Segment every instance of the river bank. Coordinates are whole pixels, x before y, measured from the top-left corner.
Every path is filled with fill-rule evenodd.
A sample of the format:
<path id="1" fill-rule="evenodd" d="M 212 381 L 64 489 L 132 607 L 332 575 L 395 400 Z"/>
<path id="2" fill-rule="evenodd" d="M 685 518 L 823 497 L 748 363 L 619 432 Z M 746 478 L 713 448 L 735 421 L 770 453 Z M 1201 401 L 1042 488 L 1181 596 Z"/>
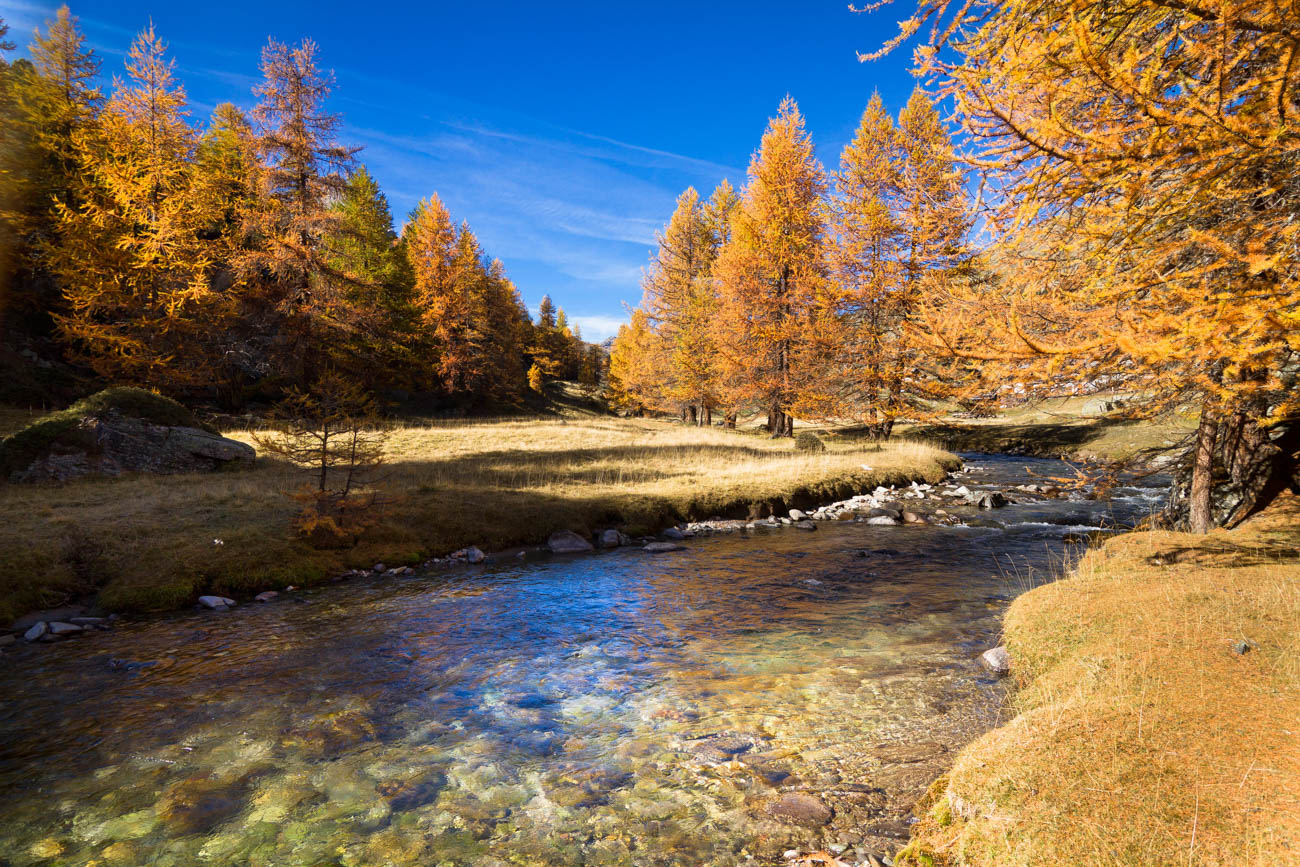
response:
<path id="1" fill-rule="evenodd" d="M 265 591 L 320 584 L 356 568 L 415 566 L 472 545 L 488 552 L 544 543 L 555 530 L 572 530 L 587 536 L 611 527 L 637 537 L 690 519 L 765 517 L 794 507 L 811 508 L 884 485 L 937 481 L 960 463 L 954 456 L 920 443 L 896 442 L 879 447 L 855 442 L 831 442 L 823 453 L 796 452 L 789 441 L 715 429 L 697 429 L 651 420 L 585 419 L 432 424 L 398 428 L 387 444 L 382 521 L 348 550 L 319 550 L 294 537 L 289 525 L 296 503 L 285 495 L 304 484 L 301 472 L 263 456 L 246 472 L 83 480 L 60 485 L 0 485 L 0 509 L 7 517 L 0 529 L 0 623 L 26 612 L 81 600 L 103 611 L 165 610 L 188 606 L 204 593 L 243 598 Z M 250 442 L 249 431 L 226 434 Z"/>
<path id="2" fill-rule="evenodd" d="M 1200 537 L 1166 532 L 1133 532 L 1089 552 L 1068 577 L 1020 596 L 1006 614 L 1004 629 L 1018 690 L 1010 703 L 1014 717 L 960 751 L 950 772 L 932 788 L 921 822 L 899 865 L 1176 864 L 1278 865 L 1300 858 L 1300 661 L 1300 500 L 1288 496 L 1238 529 Z"/>

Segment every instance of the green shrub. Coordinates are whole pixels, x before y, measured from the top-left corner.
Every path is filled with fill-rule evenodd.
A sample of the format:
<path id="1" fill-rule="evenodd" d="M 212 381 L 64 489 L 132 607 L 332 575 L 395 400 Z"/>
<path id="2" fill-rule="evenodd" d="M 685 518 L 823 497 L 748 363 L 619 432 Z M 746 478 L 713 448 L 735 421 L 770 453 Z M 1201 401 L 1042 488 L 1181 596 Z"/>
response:
<path id="1" fill-rule="evenodd" d="M 795 448 L 797 451 L 814 453 L 826 451 L 826 447 L 823 441 L 814 433 L 810 431 L 802 431 L 795 438 Z"/>

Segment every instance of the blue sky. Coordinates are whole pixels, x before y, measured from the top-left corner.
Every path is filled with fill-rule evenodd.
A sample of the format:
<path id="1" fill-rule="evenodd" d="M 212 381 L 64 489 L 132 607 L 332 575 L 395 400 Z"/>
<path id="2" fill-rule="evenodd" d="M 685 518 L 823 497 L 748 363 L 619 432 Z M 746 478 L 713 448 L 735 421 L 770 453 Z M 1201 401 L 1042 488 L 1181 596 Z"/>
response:
<path id="1" fill-rule="evenodd" d="M 906 4 L 867 16 L 850 13 L 845 0 L 789 0 L 785 2 L 547 2 L 507 0 L 412 4 L 302 3 L 170 3 L 142 0 L 90 0 L 69 3 L 103 62 L 105 76 L 118 72 L 131 38 L 151 17 L 177 64 L 199 122 L 222 100 L 250 107 L 260 52 L 269 35 L 289 43 L 310 36 L 337 80 L 331 108 L 344 115 L 343 141 L 365 147 L 360 156 L 387 192 L 399 227 L 418 199 L 437 191 L 457 219 L 468 220 L 489 254 L 501 258 L 531 308 L 548 292 L 592 340 L 610 336 L 640 296 L 639 277 L 678 193 L 690 184 L 706 195 L 726 176 L 738 187 L 767 120 L 787 92 L 800 103 L 824 165 L 833 168 L 873 89 L 879 89 L 892 113 L 901 108 L 913 86 L 906 52 L 873 63 L 859 63 L 855 52 L 873 50 L 893 32 Z M 0 0 L 0 9 L 22 54 L 32 31 L 58 4 Z"/>

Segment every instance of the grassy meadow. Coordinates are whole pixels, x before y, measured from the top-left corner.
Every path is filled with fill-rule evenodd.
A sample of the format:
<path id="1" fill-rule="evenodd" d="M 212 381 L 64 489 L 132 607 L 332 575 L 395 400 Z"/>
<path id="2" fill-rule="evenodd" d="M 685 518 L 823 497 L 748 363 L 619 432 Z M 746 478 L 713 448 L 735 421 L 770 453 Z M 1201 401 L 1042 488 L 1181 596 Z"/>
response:
<path id="1" fill-rule="evenodd" d="M 1086 413 L 1087 405 L 1110 396 L 1098 395 L 1049 398 L 1023 407 L 1008 409 L 990 418 L 962 419 L 947 417 L 923 423 L 903 426 L 899 434 L 936 443 L 953 450 L 997 453 L 1008 452 L 1083 460 L 1110 461 L 1150 458 L 1162 453 L 1180 450 L 1185 441 L 1196 429 L 1198 413 L 1180 413 L 1154 420 L 1129 421 L 1116 414 L 1099 416 Z"/>
<path id="2" fill-rule="evenodd" d="M 1300 523 L 1300 499 L 1290 496 L 1238 529 L 1197 536 L 1164 532 L 1137 532 L 1118 537 L 1088 553 L 1070 577 L 1023 594 L 1008 610 L 1004 634 L 1020 689 L 1012 699 L 1012 719 L 961 751 L 948 777 L 932 788 L 932 801 L 901 864 L 1000 867 L 1054 864 L 1271 865 L 1295 863 L 1300 851 Z"/>
<path id="3" fill-rule="evenodd" d="M 745 517 L 757 503 L 779 508 L 832 500 L 875 485 L 941 477 L 956 459 L 931 446 L 904 440 L 877 447 L 831 436 L 825 453 L 797 453 L 789 439 L 771 440 L 752 433 L 687 427 L 661 421 L 593 417 L 415 424 L 395 428 L 388 441 L 379 486 L 386 500 L 381 521 L 353 549 L 316 550 L 294 536 L 289 525 L 297 504 L 286 495 L 307 482 L 304 471 L 262 456 L 252 470 L 212 474 L 85 479 L 61 485 L 0 485 L 0 510 L 7 518 L 0 530 L 0 620 L 97 592 L 100 605 L 111 610 L 163 609 L 186 605 L 204 591 L 237 595 L 322 581 L 349 568 L 414 564 L 472 544 L 489 551 L 541 543 L 557 528 L 587 532 L 617 525 L 635 536 L 677 521 L 724 515 Z M 31 417 L 14 410 L 0 418 L 12 431 Z M 251 443 L 252 431 L 226 431 L 227 435 Z"/>

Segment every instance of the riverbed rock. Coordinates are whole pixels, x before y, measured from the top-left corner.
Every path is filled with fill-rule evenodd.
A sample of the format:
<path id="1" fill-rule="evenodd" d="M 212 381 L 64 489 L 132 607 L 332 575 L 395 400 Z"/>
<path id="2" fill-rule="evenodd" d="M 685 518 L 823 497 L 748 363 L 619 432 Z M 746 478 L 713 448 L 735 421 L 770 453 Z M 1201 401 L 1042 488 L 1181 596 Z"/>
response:
<path id="1" fill-rule="evenodd" d="M 651 553 L 663 553 L 675 551 L 685 550 L 685 546 L 669 542 L 652 542 L 645 545 L 642 550 Z"/>
<path id="2" fill-rule="evenodd" d="M 253 465 L 255 449 L 202 425 L 189 411 L 176 402 L 140 389 L 120 387 L 99 392 L 62 411 L 45 416 L 0 443 L 0 475 L 14 482 L 64 481 L 90 475 L 118 476 L 136 472 L 166 474 L 210 471 Z"/>
<path id="3" fill-rule="evenodd" d="M 972 503 L 983 509 L 987 509 L 1002 508 L 1009 504 L 1008 499 L 1000 492 L 993 491 L 986 492 L 973 498 Z"/>
<path id="4" fill-rule="evenodd" d="M 902 513 L 902 521 L 906 524 L 924 524 L 929 523 L 929 519 L 922 513 L 910 510 L 904 510 Z"/>
<path id="5" fill-rule="evenodd" d="M 2 648 L 13 644 L 17 641 L 17 637 L 12 634 L 0 634 L 0 648 Z"/>
<path id="6" fill-rule="evenodd" d="M 267 603 L 277 598 L 279 594 L 277 591 L 270 590 L 259 593 L 255 597 L 255 601 L 262 603 Z"/>
<path id="7" fill-rule="evenodd" d="M 432 768 L 423 770 L 409 778 L 402 780 L 383 782 L 376 785 L 376 791 L 388 801 L 392 809 L 396 812 L 414 809 L 432 802 L 447 785 L 448 778 L 441 768 Z"/>
<path id="8" fill-rule="evenodd" d="M 826 826 L 833 817 L 833 811 L 816 795 L 803 792 L 788 792 L 768 801 L 763 808 L 764 813 L 771 817 L 787 823 L 812 828 Z"/>
<path id="9" fill-rule="evenodd" d="M 83 627 L 75 624 L 60 621 L 56 621 L 48 624 L 49 633 L 56 636 L 66 636 L 83 632 Z"/>
<path id="10" fill-rule="evenodd" d="M 799 529 L 810 531 L 818 530 L 815 522 L 805 519 L 794 522 L 793 526 Z"/>
<path id="11" fill-rule="evenodd" d="M 482 550 L 475 546 L 470 546 L 464 550 L 464 559 L 471 564 L 480 564 L 486 560 L 486 555 Z"/>
<path id="12" fill-rule="evenodd" d="M 876 526 L 894 526 L 900 524 L 899 520 L 887 515 L 877 515 L 879 516 L 869 517 L 865 522 L 869 525 Z"/>
<path id="13" fill-rule="evenodd" d="M 25 641 L 34 642 L 39 640 L 47 634 L 48 630 L 48 624 L 44 621 L 39 621 L 26 630 L 23 636 Z"/>
<path id="14" fill-rule="evenodd" d="M 585 553 L 594 550 L 592 544 L 572 530 L 561 530 L 550 535 L 547 544 L 548 549 L 554 554 L 564 554 Z"/>
<path id="15" fill-rule="evenodd" d="M 235 600 L 220 596 L 212 595 L 204 595 L 197 598 L 198 603 L 202 606 L 211 610 L 223 611 L 237 604 Z"/>
<path id="16" fill-rule="evenodd" d="M 180 781 L 169 787 L 164 793 L 158 804 L 158 814 L 173 833 L 180 834 L 207 833 L 222 823 L 238 814 L 244 807 L 247 784 L 245 778 L 229 782 L 220 781 L 206 774 L 199 774 Z"/>
<path id="17" fill-rule="evenodd" d="M 804 512 L 796 508 L 793 508 L 788 511 L 788 517 L 791 521 L 796 522 L 802 521 L 807 519 L 808 515 Z"/>
<path id="18" fill-rule="evenodd" d="M 599 546 L 603 549 L 618 548 L 622 543 L 621 533 L 614 529 L 606 529 L 598 536 Z"/>
<path id="19" fill-rule="evenodd" d="M 664 540 L 675 541 L 681 541 L 686 538 L 683 532 L 676 527 L 667 527 L 660 535 Z"/>
<path id="20" fill-rule="evenodd" d="M 1011 664 L 1011 658 L 1007 650 L 1003 645 L 986 651 L 980 658 L 981 663 L 991 672 L 1000 676 L 1004 676 L 1010 672 Z"/>

